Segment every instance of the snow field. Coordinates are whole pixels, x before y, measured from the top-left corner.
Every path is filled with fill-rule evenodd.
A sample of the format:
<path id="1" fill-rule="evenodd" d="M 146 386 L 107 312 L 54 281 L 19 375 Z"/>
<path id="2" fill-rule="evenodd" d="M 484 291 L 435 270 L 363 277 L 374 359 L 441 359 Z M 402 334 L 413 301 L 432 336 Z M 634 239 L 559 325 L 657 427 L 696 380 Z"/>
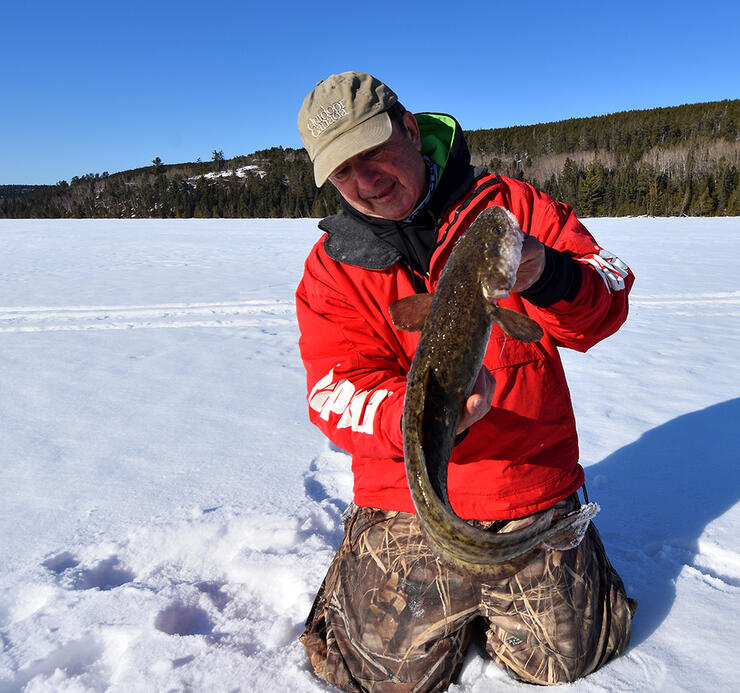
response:
<path id="1" fill-rule="evenodd" d="M 329 494 L 343 482 L 342 495 L 351 493 L 351 478 L 345 469 L 337 468 L 336 458 L 345 456 L 327 449 L 305 473 L 306 493 L 317 497 L 293 515 L 252 512 L 228 507 L 196 509 L 135 527 L 123 536 L 77 544 L 44 557 L 35 581 L 12 586 L 2 593 L 2 627 L 13 634 L 13 645 L 0 660 L 8 677 L 0 679 L 0 692 L 23 690 L 80 690 L 147 691 L 182 690 L 257 690 L 260 679 L 269 688 L 276 674 L 295 691 L 314 689 L 298 639 L 302 625 L 295 615 L 307 615 L 325 569 L 341 536 L 339 502 Z"/>
<path id="2" fill-rule="evenodd" d="M 297 637 L 342 533 L 340 516 L 352 496 L 349 460 L 308 423 L 292 298 L 305 256 L 318 234 L 314 220 L 60 221 L 0 221 L 0 385 L 0 693 L 76 691 L 311 692 L 331 689 L 314 678 Z M 740 691 L 734 644 L 740 640 L 740 455 L 736 429 L 740 413 L 738 344 L 740 297 L 733 259 L 740 251 L 740 219 L 593 219 L 585 222 L 600 242 L 627 262 L 637 274 L 628 323 L 615 335 L 586 354 L 563 353 L 575 406 L 589 493 L 603 508 L 596 520 L 611 559 L 639 604 L 629 652 L 597 673 L 568 687 L 575 691 Z M 454 693 L 524 690 L 472 647 Z"/>

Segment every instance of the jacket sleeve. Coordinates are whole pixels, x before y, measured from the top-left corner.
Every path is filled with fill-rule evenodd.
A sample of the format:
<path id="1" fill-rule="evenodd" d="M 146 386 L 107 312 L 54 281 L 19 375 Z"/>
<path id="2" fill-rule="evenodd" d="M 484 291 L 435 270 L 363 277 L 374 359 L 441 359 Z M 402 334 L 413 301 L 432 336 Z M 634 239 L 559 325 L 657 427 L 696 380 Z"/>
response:
<path id="1" fill-rule="evenodd" d="M 359 308 L 351 283 L 337 280 L 328 264 L 323 262 L 315 248 L 306 263 L 304 275 L 296 294 L 296 308 L 300 334 L 299 346 L 307 377 L 309 417 L 331 441 L 350 454 L 368 457 L 403 457 L 401 425 L 406 379 L 392 346 L 377 331 Z M 333 272 L 342 273 L 335 266 Z"/>
<path id="2" fill-rule="evenodd" d="M 511 210 L 519 220 L 523 231 L 534 236 L 547 246 L 547 262 L 543 280 L 548 286 L 535 286 L 520 295 L 526 302 L 527 311 L 548 332 L 559 345 L 581 351 L 585 351 L 600 341 L 617 331 L 626 319 L 628 312 L 628 295 L 634 281 L 633 273 L 619 258 L 602 248 L 566 204 L 556 201 L 526 184 L 518 182 L 519 190 L 509 202 Z"/>

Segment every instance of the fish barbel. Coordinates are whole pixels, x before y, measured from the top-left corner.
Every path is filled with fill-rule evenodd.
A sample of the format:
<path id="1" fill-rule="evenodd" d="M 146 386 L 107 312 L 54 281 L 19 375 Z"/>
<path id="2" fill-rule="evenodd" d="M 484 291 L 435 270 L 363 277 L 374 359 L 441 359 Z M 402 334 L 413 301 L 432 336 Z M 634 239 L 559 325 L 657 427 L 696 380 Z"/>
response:
<path id="1" fill-rule="evenodd" d="M 493 323 L 497 323 L 507 336 L 525 342 L 536 342 L 543 337 L 543 329 L 528 316 L 497 305 L 497 300 L 508 296 L 514 284 L 521 257 L 522 233 L 514 216 L 502 207 L 491 207 L 481 213 L 456 243 L 439 279 L 435 293 L 411 296 L 390 305 L 391 318 L 398 329 L 421 330 L 421 336 L 408 374 L 403 416 L 403 435 L 405 467 L 412 499 L 424 531 L 430 543 L 443 560 L 473 572 L 483 572 L 510 562 L 576 525 L 586 525 L 599 508 L 593 502 L 555 521 L 553 509 L 541 514 L 528 527 L 499 534 L 475 527 L 457 516 L 451 508 L 447 492 L 447 468 L 463 409 L 482 366 Z"/>

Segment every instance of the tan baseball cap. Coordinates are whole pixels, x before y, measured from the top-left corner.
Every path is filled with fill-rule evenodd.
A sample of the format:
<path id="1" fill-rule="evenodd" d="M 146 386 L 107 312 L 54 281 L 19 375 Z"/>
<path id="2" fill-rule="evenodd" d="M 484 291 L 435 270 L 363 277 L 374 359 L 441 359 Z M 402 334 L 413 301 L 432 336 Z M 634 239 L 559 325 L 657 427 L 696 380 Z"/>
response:
<path id="1" fill-rule="evenodd" d="M 392 123 L 386 111 L 397 101 L 397 96 L 391 89 L 370 74 L 349 71 L 333 75 L 322 81 L 306 96 L 298 116 L 298 129 L 305 147 L 314 166 L 314 176 L 317 187 L 321 187 L 332 172 L 341 164 L 362 151 L 378 146 L 387 140 L 392 134 Z"/>

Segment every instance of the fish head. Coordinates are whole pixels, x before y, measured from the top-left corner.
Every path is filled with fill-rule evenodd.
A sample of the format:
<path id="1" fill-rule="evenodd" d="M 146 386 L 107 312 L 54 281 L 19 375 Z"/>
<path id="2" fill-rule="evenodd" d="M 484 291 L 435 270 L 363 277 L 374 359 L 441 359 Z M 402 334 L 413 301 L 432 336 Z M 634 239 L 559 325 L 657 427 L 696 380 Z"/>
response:
<path id="1" fill-rule="evenodd" d="M 484 261 L 480 263 L 480 282 L 485 299 L 492 303 L 508 297 L 515 282 L 521 259 L 522 246 L 524 235 L 515 216 L 508 210 L 498 205 L 485 210 L 478 217 L 484 229 L 484 240 L 483 247 Z"/>

